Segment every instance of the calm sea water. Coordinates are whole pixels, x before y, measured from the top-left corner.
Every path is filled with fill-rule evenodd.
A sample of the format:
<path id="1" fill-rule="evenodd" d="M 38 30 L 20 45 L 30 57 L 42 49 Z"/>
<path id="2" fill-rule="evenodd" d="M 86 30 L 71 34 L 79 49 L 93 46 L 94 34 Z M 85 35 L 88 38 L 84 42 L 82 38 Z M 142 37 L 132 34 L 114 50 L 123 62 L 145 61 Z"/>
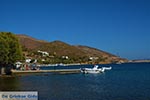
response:
<path id="1" fill-rule="evenodd" d="M 0 90 L 3 91 L 38 91 L 39 95 L 39 100 L 150 100 L 150 63 L 140 63 L 136 64 L 129 64 L 111 65 L 113 69 L 104 73 L 100 74 L 80 74 L 82 73 L 74 74 L 58 74 L 48 73 L 40 74 L 20 75 L 12 77 L 0 77 Z M 92 67 L 91 65 L 88 65 L 84 66 L 72 66 L 66 68 L 69 68 Z M 45 67 L 42 69 L 46 69 L 50 68 L 53 69 L 53 67 Z"/>

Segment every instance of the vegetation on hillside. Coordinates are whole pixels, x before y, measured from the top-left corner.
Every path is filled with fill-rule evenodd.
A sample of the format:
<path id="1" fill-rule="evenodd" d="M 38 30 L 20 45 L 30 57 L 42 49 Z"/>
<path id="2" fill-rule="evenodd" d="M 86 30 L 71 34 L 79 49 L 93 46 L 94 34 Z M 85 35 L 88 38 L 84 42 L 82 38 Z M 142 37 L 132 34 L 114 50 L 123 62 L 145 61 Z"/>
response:
<path id="1" fill-rule="evenodd" d="M 38 63 L 43 64 L 48 64 L 65 63 L 83 63 L 87 64 L 94 63 L 113 63 L 121 61 L 128 61 L 125 59 L 123 59 L 109 53 L 99 50 L 98 49 L 85 46 L 76 46 L 70 45 L 66 43 L 59 41 L 48 42 L 35 39 L 25 35 L 17 35 L 23 47 L 24 54 L 26 58 L 37 59 Z M 49 55 L 44 56 L 40 53 L 37 51 L 40 50 L 44 52 L 47 52 Z M 65 56 L 68 57 L 66 60 Z"/>

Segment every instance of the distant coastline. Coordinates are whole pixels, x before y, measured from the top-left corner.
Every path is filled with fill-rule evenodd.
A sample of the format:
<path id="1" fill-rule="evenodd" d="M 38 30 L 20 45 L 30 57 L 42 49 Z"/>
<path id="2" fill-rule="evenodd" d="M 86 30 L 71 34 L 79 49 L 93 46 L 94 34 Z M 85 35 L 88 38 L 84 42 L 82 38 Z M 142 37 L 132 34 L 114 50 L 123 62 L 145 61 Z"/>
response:
<path id="1" fill-rule="evenodd" d="M 136 60 L 129 60 L 130 63 L 150 63 L 150 59 L 138 59 Z"/>

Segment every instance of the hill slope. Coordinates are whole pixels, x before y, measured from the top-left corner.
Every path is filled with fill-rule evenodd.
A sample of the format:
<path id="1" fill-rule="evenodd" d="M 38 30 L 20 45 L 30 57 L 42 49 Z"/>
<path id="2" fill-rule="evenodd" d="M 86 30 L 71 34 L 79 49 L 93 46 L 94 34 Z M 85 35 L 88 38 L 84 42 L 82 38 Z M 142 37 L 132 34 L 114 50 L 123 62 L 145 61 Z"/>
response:
<path id="1" fill-rule="evenodd" d="M 48 63 L 64 63 L 64 60 L 66 64 L 67 63 L 105 63 L 120 62 L 125 62 L 128 60 L 120 58 L 116 56 L 101 50 L 95 48 L 84 46 L 80 46 L 82 45 L 75 46 L 59 41 L 48 42 L 35 39 L 31 37 L 24 35 L 17 35 L 20 41 L 21 45 L 27 49 L 26 54 L 28 57 L 33 58 L 41 59 L 45 59 L 49 62 Z M 45 51 L 49 53 L 49 57 L 45 58 L 47 57 L 40 56 L 37 52 L 38 50 Z M 69 57 L 68 61 L 66 58 L 65 60 L 60 57 L 67 56 Z M 57 62 L 56 61 L 57 59 Z"/>
<path id="2" fill-rule="evenodd" d="M 47 43 L 46 41 L 43 41 L 35 39 L 26 35 L 20 34 L 15 35 L 19 38 L 21 44 L 27 48 L 30 49 L 35 49 Z"/>

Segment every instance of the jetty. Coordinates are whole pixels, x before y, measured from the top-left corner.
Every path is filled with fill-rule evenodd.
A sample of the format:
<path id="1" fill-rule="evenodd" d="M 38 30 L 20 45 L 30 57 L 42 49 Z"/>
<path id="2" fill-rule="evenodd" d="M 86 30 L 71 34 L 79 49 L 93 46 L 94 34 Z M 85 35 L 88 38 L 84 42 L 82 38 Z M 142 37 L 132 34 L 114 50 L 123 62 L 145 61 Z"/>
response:
<path id="1" fill-rule="evenodd" d="M 11 70 L 12 74 L 22 74 L 35 73 L 57 73 L 66 74 L 69 73 L 67 74 L 71 73 L 69 74 L 74 73 L 80 73 L 80 69 L 58 69 L 54 70 Z"/>

